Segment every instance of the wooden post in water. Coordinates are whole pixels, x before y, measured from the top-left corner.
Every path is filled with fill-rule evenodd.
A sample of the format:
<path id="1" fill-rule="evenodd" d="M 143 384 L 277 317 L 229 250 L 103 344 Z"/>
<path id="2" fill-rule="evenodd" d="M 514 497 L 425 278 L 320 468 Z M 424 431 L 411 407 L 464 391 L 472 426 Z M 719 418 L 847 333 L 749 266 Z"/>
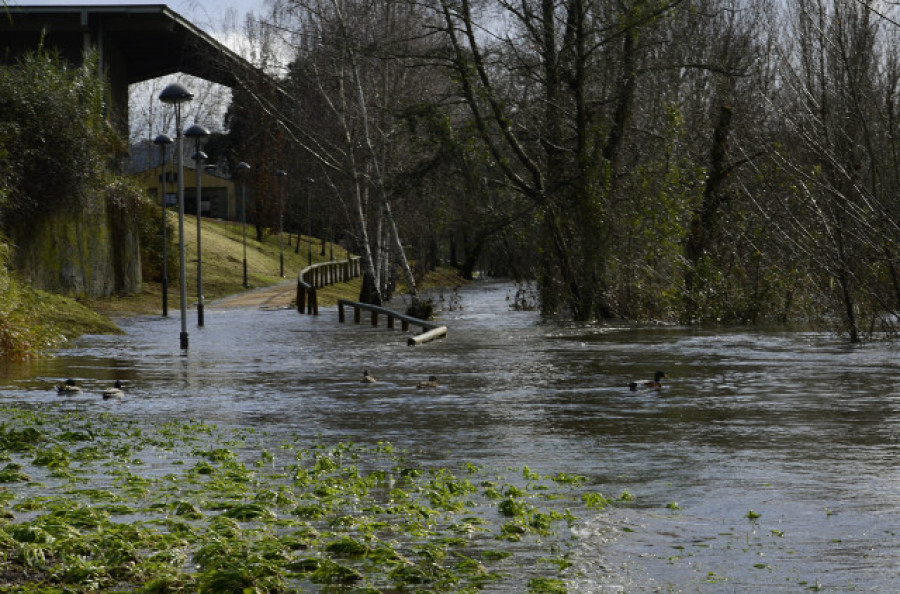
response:
<path id="1" fill-rule="evenodd" d="M 304 287 L 302 286 L 302 282 L 298 280 L 297 287 L 296 295 L 297 307 L 299 313 L 304 313 L 305 307 L 305 301 L 306 291 Z"/>
<path id="2" fill-rule="evenodd" d="M 344 304 L 341 302 L 338 303 L 339 315 L 339 323 L 345 323 L 345 319 Z"/>
<path id="3" fill-rule="evenodd" d="M 309 305 L 309 311 L 308 313 L 316 316 L 318 315 L 317 292 L 315 286 L 311 286 L 309 290 L 309 299 L 308 297 Z"/>

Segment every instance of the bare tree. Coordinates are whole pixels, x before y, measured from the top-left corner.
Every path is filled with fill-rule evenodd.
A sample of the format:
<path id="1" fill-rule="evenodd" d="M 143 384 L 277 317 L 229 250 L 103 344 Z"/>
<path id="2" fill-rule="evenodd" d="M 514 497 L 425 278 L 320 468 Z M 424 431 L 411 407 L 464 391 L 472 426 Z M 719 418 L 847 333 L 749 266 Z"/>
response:
<path id="1" fill-rule="evenodd" d="M 777 155 L 794 184 L 783 211 L 785 228 L 797 250 L 817 266 L 814 276 L 823 293 L 833 298 L 839 318 L 852 343 L 860 341 L 865 317 L 873 324 L 885 320 L 881 312 L 897 304 L 896 259 L 893 245 L 898 233 L 895 198 L 896 170 L 891 167 L 895 148 L 896 123 L 892 123 L 892 105 L 897 93 L 895 73 L 891 75 L 890 45 L 882 38 L 881 21 L 867 4 L 842 0 L 797 0 L 791 15 L 791 29 L 782 64 L 786 91 L 793 102 L 788 122 L 792 143 Z M 883 278 L 895 279 L 886 287 Z"/>
<path id="2" fill-rule="evenodd" d="M 642 33 L 680 3 L 636 0 L 622 3 L 585 0 L 544 1 L 533 3 L 500 2 L 501 15 L 478 13 L 470 0 L 440 2 L 444 29 L 453 50 L 452 59 L 461 91 L 495 166 L 503 171 L 509 183 L 541 212 L 541 295 L 544 312 L 552 312 L 564 304 L 578 320 L 611 315 L 608 280 L 613 248 L 610 209 L 617 203 L 626 166 L 624 159 L 630 136 L 640 65 L 647 50 L 640 42 Z"/>
<path id="3" fill-rule="evenodd" d="M 390 262 L 397 262 L 415 303 L 418 298 L 415 279 L 406 256 L 394 211 L 393 181 L 412 159 L 405 144 L 401 112 L 428 84 L 427 79 L 415 66 L 415 56 L 421 53 L 415 46 L 422 26 L 414 3 L 362 0 L 280 0 L 274 2 L 270 26 L 281 32 L 294 53 L 286 83 L 290 89 L 290 98 L 282 105 L 283 123 L 295 145 L 307 154 L 324 182 L 344 205 L 363 263 L 364 280 L 361 300 L 379 304 L 390 292 Z"/>

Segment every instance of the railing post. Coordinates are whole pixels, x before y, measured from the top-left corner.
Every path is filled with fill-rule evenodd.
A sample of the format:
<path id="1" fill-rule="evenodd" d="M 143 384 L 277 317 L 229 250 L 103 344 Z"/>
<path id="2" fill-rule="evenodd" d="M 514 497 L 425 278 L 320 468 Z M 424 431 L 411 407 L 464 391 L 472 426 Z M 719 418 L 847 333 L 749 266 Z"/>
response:
<path id="1" fill-rule="evenodd" d="M 375 310 L 371 311 L 371 324 L 373 327 L 378 325 L 378 314 Z"/>
<path id="2" fill-rule="evenodd" d="M 345 320 L 344 304 L 341 302 L 338 303 L 339 315 L 339 322 L 344 324 Z"/>
<path id="3" fill-rule="evenodd" d="M 387 317 L 387 328 L 389 329 L 393 329 L 394 327 L 394 317 L 389 315 Z"/>
<path id="4" fill-rule="evenodd" d="M 360 324 L 361 322 L 361 310 L 358 306 L 354 306 L 354 320 L 355 324 Z"/>

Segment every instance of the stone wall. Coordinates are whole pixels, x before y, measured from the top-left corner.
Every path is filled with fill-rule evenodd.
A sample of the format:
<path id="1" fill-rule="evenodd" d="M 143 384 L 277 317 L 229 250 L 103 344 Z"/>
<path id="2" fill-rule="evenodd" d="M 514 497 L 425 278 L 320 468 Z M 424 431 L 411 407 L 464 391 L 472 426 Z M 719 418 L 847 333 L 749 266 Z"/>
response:
<path id="1" fill-rule="evenodd" d="M 135 215 L 126 207 L 102 196 L 91 200 L 78 212 L 61 212 L 37 217 L 29 221 L 11 222 L 10 234 L 13 245 L 13 267 L 36 288 L 74 297 L 98 298 L 119 294 L 132 294 L 141 291 L 140 243 Z"/>

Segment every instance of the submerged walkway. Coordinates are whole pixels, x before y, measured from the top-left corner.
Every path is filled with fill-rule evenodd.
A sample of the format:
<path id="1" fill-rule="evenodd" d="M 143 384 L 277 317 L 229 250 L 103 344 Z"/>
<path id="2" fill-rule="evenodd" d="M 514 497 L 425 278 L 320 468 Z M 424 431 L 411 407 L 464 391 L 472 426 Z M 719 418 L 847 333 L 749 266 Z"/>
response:
<path id="1" fill-rule="evenodd" d="M 214 301 L 206 305 L 207 309 L 220 309 L 251 308 L 256 307 L 266 309 L 278 309 L 290 307 L 296 296 L 296 280 L 287 280 L 277 284 L 249 290 Z"/>

